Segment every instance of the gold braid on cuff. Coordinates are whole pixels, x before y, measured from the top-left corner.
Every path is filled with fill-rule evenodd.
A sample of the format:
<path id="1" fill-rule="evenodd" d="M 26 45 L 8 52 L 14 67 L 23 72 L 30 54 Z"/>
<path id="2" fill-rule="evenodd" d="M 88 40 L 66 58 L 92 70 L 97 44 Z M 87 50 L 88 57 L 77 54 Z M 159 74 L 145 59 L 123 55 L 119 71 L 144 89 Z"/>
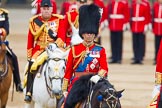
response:
<path id="1" fill-rule="evenodd" d="M 155 75 L 155 84 L 160 85 L 158 84 L 162 84 L 162 73 L 158 72 L 156 72 Z"/>
<path id="2" fill-rule="evenodd" d="M 98 72 L 98 74 L 99 76 L 104 77 L 104 76 L 106 72 L 106 70 L 102 69 Z"/>
<path id="3" fill-rule="evenodd" d="M 68 85 L 68 80 L 64 78 L 63 81 L 62 87 L 62 91 L 67 91 Z"/>

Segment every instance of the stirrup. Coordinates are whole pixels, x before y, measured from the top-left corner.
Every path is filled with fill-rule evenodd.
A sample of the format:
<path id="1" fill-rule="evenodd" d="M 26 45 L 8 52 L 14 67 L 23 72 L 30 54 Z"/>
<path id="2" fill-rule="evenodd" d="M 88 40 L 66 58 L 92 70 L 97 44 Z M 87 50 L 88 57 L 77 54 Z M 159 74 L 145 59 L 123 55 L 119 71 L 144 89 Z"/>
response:
<path id="1" fill-rule="evenodd" d="M 30 92 L 28 92 L 26 96 L 25 94 L 25 98 L 24 101 L 28 103 L 30 103 L 32 101 L 32 97 Z"/>

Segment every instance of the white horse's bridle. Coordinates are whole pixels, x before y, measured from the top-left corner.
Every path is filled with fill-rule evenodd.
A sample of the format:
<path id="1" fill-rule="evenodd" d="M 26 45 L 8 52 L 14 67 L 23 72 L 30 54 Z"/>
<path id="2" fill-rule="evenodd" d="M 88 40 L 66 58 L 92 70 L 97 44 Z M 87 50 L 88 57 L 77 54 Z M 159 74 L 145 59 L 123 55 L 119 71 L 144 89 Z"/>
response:
<path id="1" fill-rule="evenodd" d="M 50 70 L 46 68 L 49 68 L 48 65 L 49 61 L 52 60 L 56 61 L 57 62 L 61 60 L 64 60 L 65 62 L 65 59 L 55 58 L 49 58 L 47 61 L 47 63 L 45 71 L 44 73 L 46 85 L 48 93 L 52 99 L 53 97 L 54 99 L 54 96 L 57 98 L 58 97 L 59 98 L 61 94 L 57 95 L 54 95 L 52 93 L 52 80 L 61 80 L 62 83 L 63 78 L 59 77 L 61 76 L 56 76 L 50 77 L 48 73 L 48 77 L 46 72 L 50 72 L 49 71 Z M 50 81 L 50 86 L 47 82 L 47 77 Z M 65 69 L 65 68 L 64 67 L 64 69 Z M 47 71 L 47 70 L 48 70 L 48 71 Z"/>

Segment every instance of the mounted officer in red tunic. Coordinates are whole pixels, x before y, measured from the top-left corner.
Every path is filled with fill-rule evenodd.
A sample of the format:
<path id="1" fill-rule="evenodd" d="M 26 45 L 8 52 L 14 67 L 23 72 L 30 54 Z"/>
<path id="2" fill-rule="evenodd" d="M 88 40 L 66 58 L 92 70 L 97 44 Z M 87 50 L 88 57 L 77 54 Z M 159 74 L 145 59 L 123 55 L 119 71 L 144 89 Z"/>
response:
<path id="1" fill-rule="evenodd" d="M 64 95 L 66 95 L 68 86 L 71 82 L 72 77 L 74 74 L 74 77 L 79 77 L 85 75 L 92 74 L 95 76 L 92 76 L 90 80 L 95 83 L 97 83 L 101 77 L 107 77 L 108 70 L 108 66 L 106 61 L 106 57 L 105 48 L 104 48 L 101 46 L 95 44 L 94 42 L 94 38 L 98 35 L 99 27 L 100 20 L 101 16 L 99 7 L 93 4 L 89 5 L 85 5 L 80 7 L 79 12 L 79 35 L 83 38 L 83 42 L 77 45 L 74 45 L 71 49 L 69 54 L 67 63 L 64 77 L 63 82 L 62 90 L 63 90 Z M 80 94 L 73 94 L 73 96 L 77 97 L 74 103 L 80 102 L 82 97 Z M 74 108 L 71 106 L 71 102 L 65 102 L 65 108 Z M 77 88 L 77 90 L 83 90 L 84 88 L 84 84 Z M 67 95 L 69 96 L 74 92 L 71 92 Z M 73 91 L 74 88 L 69 87 L 72 89 L 69 91 Z M 66 98 L 70 98 L 69 100 L 74 97 L 68 97 Z"/>
<path id="2" fill-rule="evenodd" d="M 53 50 L 58 47 L 61 48 L 63 48 L 64 47 L 65 33 L 63 21 L 63 16 L 58 15 L 56 14 L 52 14 L 52 10 L 53 10 L 50 0 L 42 0 L 41 5 L 41 14 L 35 16 L 30 19 L 29 30 L 28 35 L 27 52 L 27 56 L 29 63 L 27 81 L 27 89 L 25 99 L 26 102 L 30 102 L 31 100 L 33 84 L 34 77 L 34 73 L 31 73 L 31 67 L 33 63 L 43 53 L 46 47 L 51 43 L 56 43 L 52 45 Z"/>

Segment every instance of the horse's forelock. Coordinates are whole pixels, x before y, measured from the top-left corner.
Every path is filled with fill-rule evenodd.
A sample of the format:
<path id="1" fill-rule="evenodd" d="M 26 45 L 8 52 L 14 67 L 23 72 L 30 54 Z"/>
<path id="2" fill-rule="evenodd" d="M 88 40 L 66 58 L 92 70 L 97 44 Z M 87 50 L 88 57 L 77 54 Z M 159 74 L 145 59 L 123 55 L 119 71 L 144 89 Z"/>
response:
<path id="1" fill-rule="evenodd" d="M 113 85 L 106 79 L 102 78 L 104 79 L 101 79 L 98 83 L 94 85 L 93 90 L 95 91 L 102 88 L 113 88 L 114 89 Z"/>

